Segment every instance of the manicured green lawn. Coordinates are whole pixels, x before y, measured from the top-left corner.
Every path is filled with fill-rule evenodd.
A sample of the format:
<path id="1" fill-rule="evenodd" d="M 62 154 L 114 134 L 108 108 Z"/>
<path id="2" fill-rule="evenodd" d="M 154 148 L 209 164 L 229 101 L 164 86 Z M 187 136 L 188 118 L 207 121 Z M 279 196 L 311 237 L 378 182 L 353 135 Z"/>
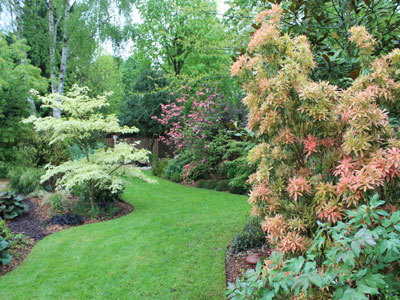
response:
<path id="1" fill-rule="evenodd" d="M 197 299 L 223 299 L 225 290 L 224 255 L 225 248 L 235 233 L 243 225 L 250 210 L 246 197 L 225 193 L 185 187 L 160 179 L 158 185 L 152 185 L 135 180 L 132 185 L 127 188 L 124 199 L 136 208 L 132 213 L 121 218 L 110 221 L 77 227 L 56 233 L 40 241 L 20 267 L 0 278 L 0 299 Z"/>

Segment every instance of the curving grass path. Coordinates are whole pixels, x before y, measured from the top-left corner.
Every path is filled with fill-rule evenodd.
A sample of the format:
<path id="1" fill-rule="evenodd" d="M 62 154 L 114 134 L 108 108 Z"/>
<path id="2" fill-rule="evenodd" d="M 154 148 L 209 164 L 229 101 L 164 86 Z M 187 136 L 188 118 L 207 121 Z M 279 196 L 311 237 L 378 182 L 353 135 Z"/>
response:
<path id="1" fill-rule="evenodd" d="M 240 229 L 249 213 L 249 207 L 244 196 L 185 187 L 161 179 L 157 186 L 133 180 L 133 184 L 127 188 L 123 198 L 135 207 L 134 211 L 130 214 L 115 220 L 72 228 L 52 235 L 40 241 L 20 267 L 0 278 L 0 299 L 165 299 L 222 299 L 225 291 L 224 252 L 227 245 L 236 231 Z"/>

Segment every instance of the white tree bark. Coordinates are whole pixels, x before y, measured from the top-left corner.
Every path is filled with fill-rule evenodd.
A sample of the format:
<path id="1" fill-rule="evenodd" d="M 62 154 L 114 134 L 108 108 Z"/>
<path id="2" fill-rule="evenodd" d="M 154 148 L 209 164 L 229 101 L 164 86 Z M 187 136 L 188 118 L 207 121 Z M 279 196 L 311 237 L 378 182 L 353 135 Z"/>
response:
<path id="1" fill-rule="evenodd" d="M 14 0 L 13 2 L 12 0 L 13 5 L 13 9 L 15 16 L 15 27 L 16 35 L 18 39 L 22 39 L 22 8 L 19 0 Z"/>
<path id="2" fill-rule="evenodd" d="M 50 73 L 51 85 L 51 89 L 52 93 L 56 93 L 58 90 L 56 79 L 56 51 L 57 33 L 56 26 L 54 20 L 54 5 L 53 0 L 49 0 L 48 11 L 48 16 L 50 41 L 49 46 L 50 60 L 51 75 Z"/>
<path id="3" fill-rule="evenodd" d="M 71 9 L 70 5 L 69 0 L 65 0 L 64 5 L 64 17 L 62 46 L 62 50 L 59 73 L 58 82 L 57 81 L 57 67 L 56 58 L 57 36 L 57 29 L 60 18 L 55 23 L 54 14 L 54 0 L 49 0 L 49 6 L 48 4 L 49 14 L 49 22 L 50 44 L 50 50 L 51 79 L 51 87 L 52 93 L 57 93 L 63 96 L 64 92 L 68 55 L 68 25 Z M 58 119 L 61 115 L 61 111 L 58 109 L 53 109 L 53 117 Z M 59 98 L 55 101 L 61 101 Z"/>
<path id="4" fill-rule="evenodd" d="M 64 91 L 65 79 L 67 67 L 68 51 L 68 25 L 69 17 L 71 9 L 69 2 L 69 0 L 65 0 L 64 22 L 63 38 L 62 49 L 62 54 L 60 68 L 58 93 L 63 96 Z"/>

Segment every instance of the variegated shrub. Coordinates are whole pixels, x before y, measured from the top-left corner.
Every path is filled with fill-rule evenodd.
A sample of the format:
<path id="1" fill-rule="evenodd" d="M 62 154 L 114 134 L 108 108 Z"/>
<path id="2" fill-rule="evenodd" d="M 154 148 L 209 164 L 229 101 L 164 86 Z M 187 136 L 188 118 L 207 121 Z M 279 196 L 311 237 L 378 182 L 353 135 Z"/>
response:
<path id="1" fill-rule="evenodd" d="M 249 109 L 248 128 L 257 134 L 259 143 L 250 153 L 249 160 L 258 165 L 258 170 L 249 178 L 253 186 L 249 201 L 253 206 L 253 214 L 265 217 L 263 227 L 275 249 L 282 251 L 288 256 L 303 253 L 309 249 L 318 226 L 317 220 L 333 225 L 344 217 L 346 209 L 352 209 L 366 203 L 368 198 L 376 192 L 392 209 L 397 206 L 400 164 L 400 143 L 394 120 L 399 107 L 400 85 L 399 81 L 400 49 L 378 58 L 373 58 L 375 40 L 361 27 L 353 27 L 350 31 L 350 40 L 359 48 L 361 71 L 360 76 L 346 89 L 341 89 L 327 82 L 316 82 L 310 79 L 315 64 L 309 42 L 305 36 L 292 37 L 282 33 L 280 21 L 282 9 L 276 4 L 272 9 L 261 13 L 257 19 L 261 26 L 254 34 L 248 46 L 247 54 L 240 56 L 231 68 L 232 76 L 239 76 L 247 95 L 243 101 Z"/>
<path id="2" fill-rule="evenodd" d="M 68 161 L 57 166 L 51 165 L 46 165 L 46 174 L 41 177 L 42 183 L 53 177 L 57 178 L 57 189 L 63 189 L 69 192 L 78 187 L 86 188 L 92 208 L 95 204 L 95 195 L 98 190 L 107 191 L 111 194 L 119 194 L 124 188 L 124 181 L 123 176 L 130 176 L 137 177 L 149 181 L 153 181 L 148 178 L 136 167 L 123 168 L 122 166 L 139 161 L 143 162 L 148 161 L 149 151 L 142 149 L 136 149 L 134 145 L 129 145 L 125 143 L 118 143 L 112 148 L 95 150 L 90 154 L 90 146 L 104 138 L 106 134 L 121 134 L 138 132 L 137 128 L 121 127 L 117 117 L 113 115 L 104 116 L 100 113 L 100 109 L 109 105 L 107 101 L 107 94 L 93 98 L 88 96 L 89 89 L 75 86 L 66 95 L 52 94 L 44 97 L 38 96 L 44 107 L 59 109 L 62 113 L 61 117 L 57 119 L 52 116 L 42 117 L 32 116 L 24 122 L 33 123 L 38 134 L 45 133 L 50 136 L 50 144 L 60 140 L 65 143 L 77 145 L 85 153 L 84 157 Z"/>

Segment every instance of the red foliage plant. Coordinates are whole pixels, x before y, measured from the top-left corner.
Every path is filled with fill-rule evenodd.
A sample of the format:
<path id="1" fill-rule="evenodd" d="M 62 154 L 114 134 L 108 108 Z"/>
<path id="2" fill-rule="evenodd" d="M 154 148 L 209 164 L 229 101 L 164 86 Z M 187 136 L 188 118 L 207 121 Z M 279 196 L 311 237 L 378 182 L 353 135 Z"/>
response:
<path id="1" fill-rule="evenodd" d="M 400 93 L 400 84 L 397 80 L 399 74 L 400 53 L 398 49 L 376 59 L 372 58 L 376 41 L 363 27 L 352 27 L 350 40 L 360 49 L 361 75 L 346 89 L 340 89 L 326 81 L 314 82 L 309 77 L 315 65 L 309 42 L 305 36 L 292 37 L 282 33 L 280 21 L 282 10 L 277 4 L 272 9 L 261 13 L 257 19 L 261 23 L 248 46 L 248 54 L 240 56 L 231 68 L 232 76 L 240 77 L 247 95 L 243 100 L 249 109 L 248 128 L 256 133 L 260 142 L 250 153 L 249 160 L 258 165 L 257 171 L 248 180 L 254 185 L 248 201 L 254 205 L 253 214 L 263 216 L 265 220 L 263 227 L 268 233 L 269 240 L 276 248 L 289 256 L 304 252 L 308 249 L 317 228 L 317 219 L 333 224 L 342 219 L 345 209 L 352 209 L 363 203 L 374 193 L 379 192 L 379 197 L 396 206 L 396 191 L 398 187 L 400 171 L 400 144 L 396 129 L 389 121 L 389 113 L 395 113 Z"/>

